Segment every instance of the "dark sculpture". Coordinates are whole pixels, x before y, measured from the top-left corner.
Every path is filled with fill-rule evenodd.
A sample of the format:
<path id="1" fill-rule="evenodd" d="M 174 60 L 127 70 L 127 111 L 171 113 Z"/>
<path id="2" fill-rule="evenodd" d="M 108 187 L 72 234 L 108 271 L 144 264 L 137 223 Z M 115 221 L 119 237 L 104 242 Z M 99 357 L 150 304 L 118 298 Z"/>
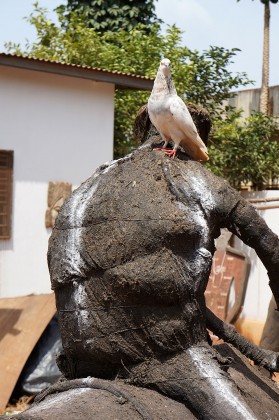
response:
<path id="1" fill-rule="evenodd" d="M 206 309 L 204 296 L 214 251 L 214 239 L 220 235 L 220 228 L 226 227 L 255 249 L 268 271 L 272 291 L 279 306 L 278 270 L 279 266 L 279 240 L 253 208 L 223 180 L 215 176 L 199 163 L 190 159 L 181 150 L 174 160 L 152 149 L 161 145 L 161 139 L 153 134 L 146 142 L 129 156 L 101 167 L 73 193 L 60 212 L 50 240 L 48 256 L 52 286 L 55 292 L 64 352 L 59 359 L 60 367 L 65 376 L 70 379 L 90 376 L 106 379 L 121 377 L 136 385 L 151 388 L 182 402 L 201 418 L 220 419 L 251 419 L 256 417 L 226 372 L 227 359 L 222 359 L 209 343 L 207 327 L 271 370 L 278 370 L 278 357 L 276 353 L 260 350 L 238 335 L 232 327 L 225 325 Z M 142 110 L 140 118 L 148 128 L 148 119 Z"/>

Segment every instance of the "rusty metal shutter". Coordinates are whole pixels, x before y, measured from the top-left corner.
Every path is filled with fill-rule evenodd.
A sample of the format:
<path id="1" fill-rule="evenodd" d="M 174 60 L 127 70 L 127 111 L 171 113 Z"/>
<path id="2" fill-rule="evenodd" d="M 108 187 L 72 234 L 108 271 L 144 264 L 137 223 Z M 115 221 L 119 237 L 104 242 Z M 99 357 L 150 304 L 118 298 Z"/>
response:
<path id="1" fill-rule="evenodd" d="M 11 224 L 12 202 L 12 192 L 13 170 L 13 151 L 0 150 L 0 239 L 10 239 L 11 235 Z"/>

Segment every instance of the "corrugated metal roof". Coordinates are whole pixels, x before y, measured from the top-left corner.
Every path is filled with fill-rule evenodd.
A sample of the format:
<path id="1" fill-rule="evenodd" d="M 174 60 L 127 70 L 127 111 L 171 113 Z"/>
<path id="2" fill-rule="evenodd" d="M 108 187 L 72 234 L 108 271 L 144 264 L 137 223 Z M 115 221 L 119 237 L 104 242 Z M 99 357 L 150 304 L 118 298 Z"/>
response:
<path id="1" fill-rule="evenodd" d="M 112 71 L 95 67 L 86 66 L 37 58 L 28 56 L 22 56 L 14 54 L 0 53 L 0 65 L 13 67 L 56 74 L 73 77 L 83 78 L 101 82 L 111 83 L 115 84 L 116 88 L 124 89 L 145 90 L 151 90 L 152 88 L 154 79 L 129 73 L 124 73 L 117 71 Z"/>

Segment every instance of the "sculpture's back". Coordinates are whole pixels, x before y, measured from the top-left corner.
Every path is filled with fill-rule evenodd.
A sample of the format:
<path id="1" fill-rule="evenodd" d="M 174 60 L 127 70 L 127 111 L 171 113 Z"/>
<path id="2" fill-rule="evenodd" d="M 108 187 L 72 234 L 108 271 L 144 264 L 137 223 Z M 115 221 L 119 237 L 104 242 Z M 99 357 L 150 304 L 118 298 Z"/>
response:
<path id="1" fill-rule="evenodd" d="M 100 169 L 73 194 L 61 211 L 50 241 L 49 260 L 52 285 L 55 290 L 65 353 L 75 359 L 75 376 L 87 374 L 110 377 L 121 367 L 165 354 L 173 354 L 199 342 L 206 341 L 203 297 L 214 251 L 214 236 L 218 236 L 222 215 L 217 215 L 215 211 L 220 195 L 220 182 L 198 163 L 185 158 L 172 160 L 160 153 L 152 152 L 148 146 L 134 152 L 131 156 Z M 216 195 L 209 186 L 214 180 Z"/>
<path id="2" fill-rule="evenodd" d="M 200 163 L 192 161 L 183 153 L 179 153 L 174 161 L 162 153 L 153 151 L 152 140 L 124 159 L 102 167 L 76 191 L 63 207 L 50 240 L 49 253 L 49 262 L 52 285 L 55 291 L 64 351 L 59 360 L 60 368 L 68 378 L 92 376 L 104 378 L 125 377 L 136 384 L 153 388 L 184 402 L 206 418 L 215 418 L 222 413 L 223 418 L 255 418 L 252 412 L 217 361 L 218 356 L 207 343 L 204 295 L 214 250 L 214 240 L 241 200 L 240 196 L 223 181 L 206 170 Z M 208 404 L 208 400 L 216 398 L 220 402 L 212 409 Z M 201 392 L 204 398 L 196 397 Z"/>

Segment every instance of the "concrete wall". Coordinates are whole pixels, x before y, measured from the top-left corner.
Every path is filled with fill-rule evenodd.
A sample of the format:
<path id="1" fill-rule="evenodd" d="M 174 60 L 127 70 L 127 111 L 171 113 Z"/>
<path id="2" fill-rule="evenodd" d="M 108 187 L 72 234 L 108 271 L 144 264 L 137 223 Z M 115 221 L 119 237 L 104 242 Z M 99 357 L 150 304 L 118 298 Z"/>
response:
<path id="1" fill-rule="evenodd" d="M 260 110 L 260 89 L 249 89 L 237 92 L 236 91 L 236 95 L 232 98 L 225 102 L 226 105 L 230 105 L 238 109 L 243 109 L 242 117 L 248 117 L 252 112 Z M 279 116 L 279 86 L 270 87 L 270 106 L 271 114 L 275 116 Z"/>
<path id="2" fill-rule="evenodd" d="M 45 228 L 44 222 L 47 205 L 48 181 L 67 181 L 76 186 L 89 177 L 101 163 L 111 160 L 113 155 L 114 85 L 80 79 L 0 66 L 0 149 L 14 150 L 14 176 L 12 226 L 12 240 L 0 240 L 0 297 L 10 297 L 35 293 L 45 293 L 51 291 L 46 261 L 46 255 L 50 230 Z"/>

